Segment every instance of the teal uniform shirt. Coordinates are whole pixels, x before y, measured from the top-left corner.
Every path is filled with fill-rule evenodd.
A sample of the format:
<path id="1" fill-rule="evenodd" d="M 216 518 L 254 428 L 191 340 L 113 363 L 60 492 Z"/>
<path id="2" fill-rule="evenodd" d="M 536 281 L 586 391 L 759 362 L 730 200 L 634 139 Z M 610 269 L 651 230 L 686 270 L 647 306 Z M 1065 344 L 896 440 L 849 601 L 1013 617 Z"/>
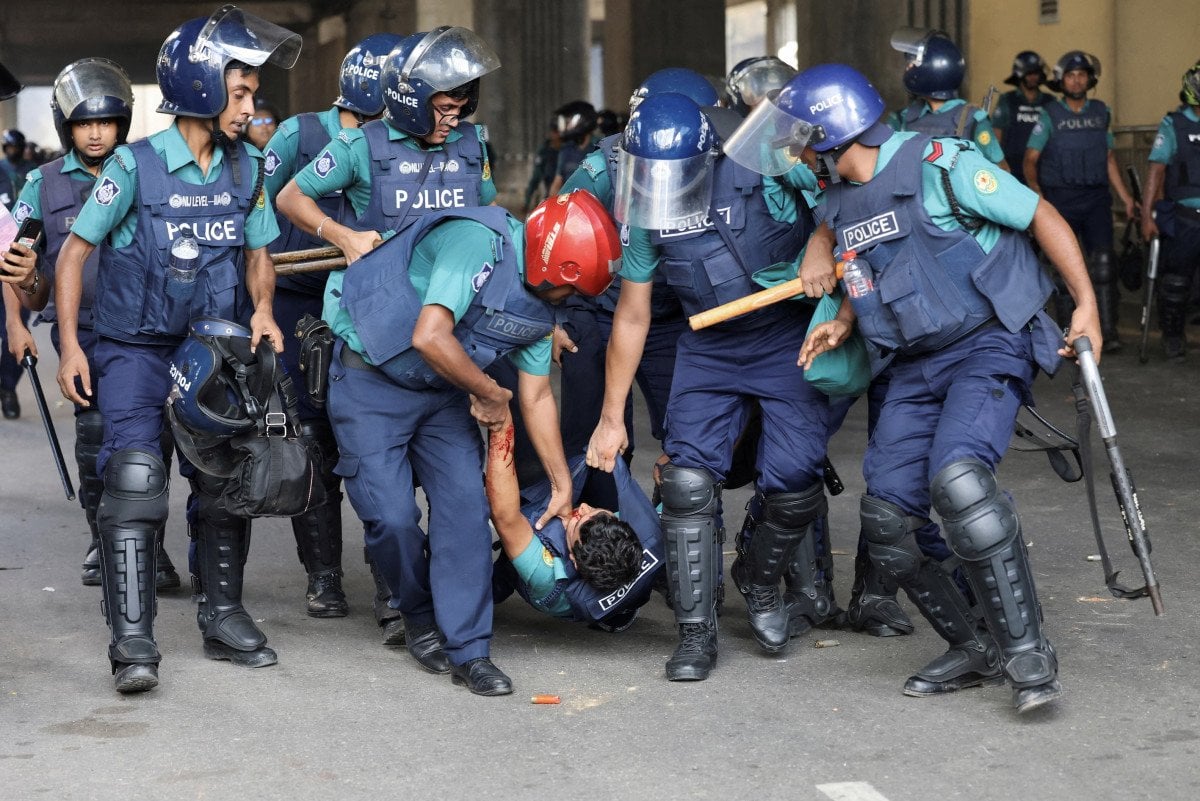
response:
<path id="1" fill-rule="evenodd" d="M 1053 132 L 1053 124 L 1047 111 L 1043 108 L 1039 112 L 1039 121 L 1034 127 L 1027 144 L 1027 148 L 1040 152 L 1044 150 Z M 1077 113 L 1071 110 L 1064 100 L 1060 98 L 1053 101 L 1062 105 L 1074 114 L 1080 116 L 1089 111 L 1090 104 L 1099 104 L 1104 107 L 1102 101 L 1091 99 L 1087 100 L 1081 111 Z M 1111 151 L 1114 147 L 1114 138 L 1110 128 L 1107 132 L 1107 148 Z"/>
<path id="2" fill-rule="evenodd" d="M 525 550 L 515 558 L 511 562 L 521 581 L 525 583 L 530 598 L 545 598 L 554 590 L 558 581 L 567 578 L 562 559 L 555 556 L 535 534 Z M 571 619 L 573 615 L 569 599 L 566 593 L 560 593 L 553 603 L 548 606 L 532 604 L 537 609 L 556 617 Z"/>
<path id="3" fill-rule="evenodd" d="M 127 146 L 121 145 L 105 163 L 97 180 L 97 188 L 108 178 L 117 186 L 108 204 L 97 203 L 95 194 L 89 197 L 72 228 L 72 233 L 97 246 L 108 237 L 111 246 L 120 249 L 132 242 L 137 226 L 137 166 L 132 153 Z M 166 165 L 168 171 L 184 182 L 200 186 L 215 182 L 220 177 L 226 155 L 221 147 L 215 148 L 207 176 L 203 172 L 180 134 L 176 120 L 169 128 L 148 137 L 148 141 Z M 267 247 L 280 233 L 269 196 L 264 191 L 247 215 L 244 230 L 244 248 L 251 249 Z M 263 157 L 258 149 L 247 143 L 252 163 L 242 165 L 242 169 L 261 169 Z"/>
<path id="4" fill-rule="evenodd" d="M 1178 150 L 1178 146 L 1174 126 L 1169 116 L 1165 116 L 1161 122 L 1149 156 L 1149 161 L 1153 163 L 1169 164 L 1174 158 Z M 1182 109 L 1183 116 L 1194 122 L 1200 122 L 1196 107 L 1186 106 Z M 1200 208 L 1200 197 L 1191 197 L 1176 202 L 1182 206 L 1189 208 Z"/>
<path id="5" fill-rule="evenodd" d="M 807 167 L 799 165 L 780 178 L 764 176 L 763 196 L 772 218 L 782 223 L 796 223 L 801 202 L 812 206 L 817 189 L 817 179 Z M 652 244 L 650 230 L 629 227 L 629 242 L 622 247 L 622 278 L 637 283 L 650 282 L 659 262 L 659 248 Z M 756 272 L 752 278 L 765 289 L 796 277 L 803 254 L 803 248 L 794 260 L 769 266 Z"/>
<path id="6" fill-rule="evenodd" d="M 974 136 L 970 139 L 987 158 L 994 163 L 999 164 L 1004 158 L 1003 151 L 997 141 L 991 120 L 986 112 L 980 108 L 973 110 L 972 117 L 974 124 Z M 966 101 L 961 98 L 955 98 L 945 102 L 937 111 L 942 112 L 948 112 L 966 105 Z M 887 122 L 895 131 L 903 131 L 902 112 L 894 112 L 887 118 Z M 919 116 L 923 116 L 933 112 L 928 102 L 926 101 Z"/>
<path id="7" fill-rule="evenodd" d="M 360 128 L 340 129 L 326 148 L 313 163 L 302 168 L 294 175 L 298 188 L 309 198 L 316 199 L 343 189 L 357 217 L 361 216 L 369 204 L 371 195 L 370 155 L 367 140 Z M 484 154 L 480 200 L 481 205 L 490 205 L 497 195 L 485 149 Z M 389 141 L 401 141 L 405 147 L 418 151 L 423 150 L 414 138 L 387 123 Z M 316 163 L 327 157 L 331 168 L 322 176 L 317 173 Z M 461 132 L 452 130 L 446 141 L 452 142 L 462 138 Z M 440 145 L 427 148 L 435 151 L 445 149 Z"/>
<path id="8" fill-rule="evenodd" d="M 601 201 L 607 208 L 611 208 L 614 196 L 614 191 L 606 167 L 606 154 L 598 150 L 594 150 L 586 156 L 575 171 L 565 182 L 560 193 L 566 193 L 578 189 L 583 189 L 589 192 Z"/>
<path id="9" fill-rule="evenodd" d="M 27 176 L 25 186 L 21 191 L 19 199 L 13 210 L 14 218 L 21 222 L 27 219 L 45 220 L 40 204 L 40 187 L 44 179 L 42 173 L 45 165 L 32 169 Z M 64 157 L 61 173 L 81 182 L 92 182 L 96 179 L 79 158 L 73 147 Z"/>
<path id="10" fill-rule="evenodd" d="M 274 199 L 278 193 L 303 165 L 297 165 L 296 161 L 300 143 L 300 125 L 297 117 L 291 117 L 281 123 L 269 141 L 264 152 L 266 159 L 266 173 L 264 179 L 265 192 Z M 332 141 L 342 129 L 340 118 L 340 109 L 334 106 L 319 115 L 321 124 Z"/>
<path id="11" fill-rule="evenodd" d="M 473 280 L 485 266 L 493 264 L 497 237 L 489 228 L 471 220 L 456 219 L 438 224 L 425 233 L 415 247 L 408 267 L 410 279 L 424 305 L 441 305 L 451 312 L 456 323 L 462 319 L 470 306 L 475 292 Z M 348 312 L 341 305 L 341 292 L 346 270 L 332 272 L 327 283 L 323 313 L 334 334 L 344 339 L 351 348 L 366 358 L 363 346 Z M 551 338 L 546 338 L 511 352 L 508 357 L 519 370 L 534 375 L 549 375 L 551 359 Z M 519 221 L 509 218 L 509 233 L 515 252 L 509 256 L 517 259 L 524 277 L 524 229 Z"/>

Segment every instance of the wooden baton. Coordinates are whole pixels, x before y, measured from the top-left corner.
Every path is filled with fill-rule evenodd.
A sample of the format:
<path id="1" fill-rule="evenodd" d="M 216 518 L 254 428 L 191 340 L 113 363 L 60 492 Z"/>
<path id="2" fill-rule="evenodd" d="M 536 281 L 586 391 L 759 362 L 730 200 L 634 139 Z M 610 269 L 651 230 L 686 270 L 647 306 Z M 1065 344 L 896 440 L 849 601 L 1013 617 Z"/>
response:
<path id="1" fill-rule="evenodd" d="M 332 258 L 318 259 L 291 263 L 277 264 L 275 271 L 277 276 L 282 276 L 314 272 L 329 271 L 343 269 L 347 266 L 346 258 L 340 255 Z"/>
<path id="2" fill-rule="evenodd" d="M 782 301 L 804 295 L 803 280 L 798 277 L 777 285 L 726 303 L 689 317 L 689 324 L 692 330 L 700 330 Z M 843 262 L 838 261 L 835 267 L 835 277 L 841 279 L 843 272 Z"/>
<path id="3" fill-rule="evenodd" d="M 275 265 L 291 264 L 299 262 L 304 262 L 322 259 L 328 259 L 342 256 L 342 251 L 338 248 L 332 246 L 272 254 L 272 259 Z"/>

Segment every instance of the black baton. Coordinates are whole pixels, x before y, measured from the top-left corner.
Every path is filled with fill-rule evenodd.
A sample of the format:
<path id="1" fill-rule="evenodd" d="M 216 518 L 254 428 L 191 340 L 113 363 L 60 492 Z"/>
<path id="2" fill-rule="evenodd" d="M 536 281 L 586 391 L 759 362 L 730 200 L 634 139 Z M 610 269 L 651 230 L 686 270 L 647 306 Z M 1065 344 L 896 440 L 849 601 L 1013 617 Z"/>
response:
<path id="1" fill-rule="evenodd" d="M 65 493 L 68 500 L 75 500 L 76 495 L 68 474 L 58 438 L 52 421 L 44 394 L 36 369 L 37 359 L 27 348 L 21 362 L 28 373 L 35 397 L 51 448 Z"/>
<path id="2" fill-rule="evenodd" d="M 1136 493 L 1129 473 L 1125 466 L 1116 441 L 1116 430 L 1090 341 L 1087 336 L 1080 336 L 1072 343 L 1078 358 L 1082 380 L 1092 407 L 1096 423 L 1110 460 L 1112 482 L 1130 543 L 1143 572 L 1146 582 L 1146 590 L 1151 600 L 1155 615 L 1162 615 L 1164 611 L 1158 584 L 1150 560 L 1150 546 Z"/>

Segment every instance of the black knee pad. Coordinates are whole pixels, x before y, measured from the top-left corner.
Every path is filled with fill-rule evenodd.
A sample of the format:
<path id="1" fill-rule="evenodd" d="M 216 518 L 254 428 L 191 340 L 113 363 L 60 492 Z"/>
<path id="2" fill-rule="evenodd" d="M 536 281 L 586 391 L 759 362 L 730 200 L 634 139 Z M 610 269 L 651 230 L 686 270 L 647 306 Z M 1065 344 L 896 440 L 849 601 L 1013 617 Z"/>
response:
<path id="1" fill-rule="evenodd" d="M 664 514 L 682 517 L 694 517 L 711 515 L 715 509 L 719 495 L 719 491 L 713 479 L 703 470 L 667 464 L 662 468 L 662 479 L 661 492 Z"/>
<path id="2" fill-rule="evenodd" d="M 168 479 L 164 464 L 158 456 L 146 451 L 128 449 L 119 451 L 111 456 L 104 471 L 104 496 L 98 513 L 105 518 L 106 524 L 122 527 L 137 527 L 140 522 L 156 526 L 166 519 L 168 511 Z"/>
<path id="3" fill-rule="evenodd" d="M 76 444 L 77 451 L 82 447 L 94 448 L 97 453 L 103 441 L 103 418 L 99 410 L 89 409 L 75 416 Z"/>
<path id="4" fill-rule="evenodd" d="M 993 472 L 982 462 L 975 459 L 965 459 L 951 463 L 938 472 L 931 485 L 933 506 L 942 518 L 952 550 L 965 561 L 980 561 L 1007 546 L 1019 535 L 1019 522 L 1011 501 L 998 489 Z"/>
<path id="5" fill-rule="evenodd" d="M 804 528 L 821 516 L 827 513 L 827 503 L 822 482 L 818 481 L 801 492 L 774 493 L 763 496 L 763 521 L 784 530 Z"/>
<path id="6" fill-rule="evenodd" d="M 913 534 L 917 520 L 905 514 L 901 508 L 891 502 L 869 495 L 862 495 L 860 502 L 860 522 L 870 558 L 882 573 L 903 584 L 907 584 L 916 577 L 920 569 L 923 557 Z"/>
<path id="7" fill-rule="evenodd" d="M 1169 273 L 1161 276 L 1159 285 L 1160 299 L 1161 304 L 1182 307 L 1187 305 L 1190 299 L 1190 281 L 1189 276 L 1175 273 Z"/>

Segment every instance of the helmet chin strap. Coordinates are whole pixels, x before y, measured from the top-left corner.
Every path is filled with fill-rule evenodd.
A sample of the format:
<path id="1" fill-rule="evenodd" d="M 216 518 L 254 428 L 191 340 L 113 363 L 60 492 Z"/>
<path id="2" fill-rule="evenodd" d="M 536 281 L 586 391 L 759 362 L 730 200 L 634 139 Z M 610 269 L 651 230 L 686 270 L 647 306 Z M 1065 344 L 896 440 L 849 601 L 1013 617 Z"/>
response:
<path id="1" fill-rule="evenodd" d="M 836 167 L 838 161 L 847 151 L 853 142 L 848 142 L 829 151 L 817 153 L 817 166 L 814 173 L 818 179 L 833 184 L 840 183 L 841 179 Z"/>
<path id="2" fill-rule="evenodd" d="M 236 138 L 229 137 L 219 125 L 219 115 L 211 119 L 211 136 L 216 146 L 222 148 L 227 155 L 232 179 L 235 185 L 240 185 L 241 180 L 240 171 L 240 162 L 238 157 L 240 150 L 236 145 Z"/>
<path id="3" fill-rule="evenodd" d="M 91 168 L 99 166 L 110 156 L 116 147 L 110 149 L 103 154 L 97 157 L 92 157 L 87 155 L 77 147 L 74 147 L 74 151 L 79 159 L 86 167 Z"/>

